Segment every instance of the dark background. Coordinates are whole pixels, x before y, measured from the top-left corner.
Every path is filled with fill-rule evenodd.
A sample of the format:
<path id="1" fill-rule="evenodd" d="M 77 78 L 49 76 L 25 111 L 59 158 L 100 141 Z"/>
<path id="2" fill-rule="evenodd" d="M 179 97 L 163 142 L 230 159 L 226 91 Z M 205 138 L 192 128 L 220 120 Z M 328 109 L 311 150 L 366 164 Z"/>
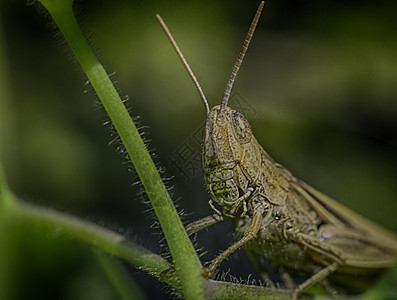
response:
<path id="1" fill-rule="evenodd" d="M 397 35 L 397 4 L 390 1 L 279 1 L 267 1 L 253 40 L 234 87 L 234 98 L 250 109 L 246 113 L 257 138 L 267 152 L 301 179 L 392 231 L 397 232 L 396 210 L 397 206 Z M 23 1 L 1 1 L 0 17 L 0 154 L 11 188 L 20 198 L 78 216 L 115 230 L 156 252 L 166 251 L 149 205 L 143 204 L 137 177 L 128 170 L 129 164 L 109 142 L 113 139 L 103 124 L 107 119 L 85 77 L 70 51 L 48 16 L 38 13 L 37 5 L 28 5 Z M 129 96 L 130 114 L 141 117 L 142 130 L 151 141 L 148 148 L 156 153 L 155 162 L 166 169 L 163 177 L 174 177 L 166 184 L 173 187 L 173 198 L 184 213 L 184 222 L 192 221 L 211 213 L 200 167 L 197 163 L 201 151 L 194 138 L 205 120 L 205 110 L 194 87 L 155 19 L 155 12 L 162 15 L 196 74 L 212 106 L 218 104 L 245 35 L 259 1 L 170 1 L 76 1 L 75 12 L 83 30 L 123 97 Z M 14 281 L 17 298 L 106 299 L 118 297 L 91 250 L 81 244 L 33 229 L 15 232 L 13 240 L 19 262 L 14 269 Z M 209 252 L 201 259 L 208 262 L 233 241 L 230 224 L 224 223 L 198 236 L 198 246 Z M 149 299 L 167 297 L 162 286 L 132 267 L 126 266 Z M 220 268 L 246 280 L 252 269 L 240 251 Z M 172 164 L 188 143 L 190 152 L 184 152 L 181 169 Z"/>

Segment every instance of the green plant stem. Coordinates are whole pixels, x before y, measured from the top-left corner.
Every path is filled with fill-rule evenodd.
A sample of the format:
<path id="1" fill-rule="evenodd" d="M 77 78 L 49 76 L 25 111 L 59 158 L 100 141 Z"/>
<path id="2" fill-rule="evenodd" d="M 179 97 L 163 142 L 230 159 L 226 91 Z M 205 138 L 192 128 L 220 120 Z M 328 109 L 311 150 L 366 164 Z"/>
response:
<path id="1" fill-rule="evenodd" d="M 244 284 L 232 284 L 228 282 L 216 281 L 215 284 L 216 288 L 214 292 L 216 300 L 241 300 L 239 299 L 254 300 L 264 299 L 267 300 L 288 300 L 292 297 L 290 291 L 282 289 L 276 288 L 272 289 L 270 288 L 266 288 Z M 311 299 L 311 297 L 301 298 L 298 299 Z"/>
<path id="2" fill-rule="evenodd" d="M 103 250 L 110 254 L 123 259 L 127 261 L 136 267 L 148 273 L 157 278 L 160 278 L 162 272 L 171 266 L 164 258 L 128 240 L 123 236 L 110 230 L 80 219 L 76 217 L 47 208 L 42 207 L 18 200 L 14 200 L 14 207 L 10 214 L 9 222 L 23 222 L 37 226 L 42 226 L 51 230 L 55 230 L 58 235 L 63 235 L 81 241 L 86 244 Z M 290 298 L 290 292 L 280 289 L 267 289 L 262 287 L 211 280 L 205 280 L 206 288 L 212 292 L 213 298 L 220 299 L 272 299 L 285 300 Z M 183 291 L 180 282 L 171 272 L 165 276 L 164 281 L 179 291 Z"/>
<path id="3" fill-rule="evenodd" d="M 128 241 L 125 237 L 105 228 L 69 215 L 47 208 L 27 203 L 19 200 L 16 203 L 13 213 L 13 221 L 30 223 L 50 229 L 55 230 L 57 234 L 64 235 L 71 238 L 79 240 L 89 245 L 103 250 L 111 254 L 124 259 L 133 265 L 158 278 L 161 272 L 169 268 L 170 264 L 162 257 L 151 252 L 132 242 Z M 178 287 L 176 282 L 168 281 L 173 286 Z"/>
<path id="4" fill-rule="evenodd" d="M 203 280 L 201 273 L 201 264 L 179 218 L 179 217 L 153 162 L 137 130 L 106 72 L 96 57 L 82 33 L 73 15 L 71 0 L 39 0 L 47 9 L 65 38 L 83 69 L 101 101 L 121 139 L 138 174 L 147 193 L 162 228 L 175 264 L 176 273 L 181 282 L 184 296 L 188 299 L 204 299 Z"/>
<path id="5" fill-rule="evenodd" d="M 57 232 L 57 235 L 64 235 L 100 249 L 110 254 L 123 259 L 140 269 L 157 278 L 160 278 L 162 272 L 170 268 L 171 265 L 162 257 L 128 240 L 123 236 L 110 230 L 67 214 L 50 209 L 27 203 L 20 200 L 16 200 L 14 196 L 7 186 L 1 163 L 0 164 L 0 240 L 5 242 L 0 245 L 0 250 L 4 249 L 7 239 L 2 240 L 2 230 L 14 224 L 23 222 L 29 224 L 41 226 Z M 288 300 L 290 295 L 287 291 L 280 289 L 268 289 L 256 286 L 247 285 L 211 280 L 205 280 L 206 290 L 211 291 L 213 298 L 220 299 L 269 299 Z M 10 270 L 12 271 L 10 260 L 12 255 L 8 256 L 2 251 L 0 251 L 0 258 L 9 264 L 1 263 L 0 275 L 6 275 L 4 279 L 10 278 Z M 183 291 L 180 282 L 170 271 L 164 278 L 164 282 L 175 288 L 177 291 Z M 9 298 L 10 291 L 0 289 L 0 296 L 5 295 Z M 4 284 L 6 289 L 10 287 L 5 285 L 9 281 L 3 280 L 0 284 Z M 7 203 L 12 205 L 3 205 Z M 12 254 L 9 250 L 7 253 Z"/>

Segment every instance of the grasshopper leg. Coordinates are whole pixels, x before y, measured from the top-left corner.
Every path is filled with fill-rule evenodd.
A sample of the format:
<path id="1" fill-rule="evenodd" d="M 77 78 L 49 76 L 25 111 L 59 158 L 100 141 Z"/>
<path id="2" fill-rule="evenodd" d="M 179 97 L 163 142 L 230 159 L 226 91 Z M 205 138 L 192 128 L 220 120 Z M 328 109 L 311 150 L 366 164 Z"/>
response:
<path id="1" fill-rule="evenodd" d="M 260 228 L 262 221 L 262 212 L 258 211 L 254 213 L 251 223 L 240 240 L 235 243 L 228 248 L 212 261 L 212 262 L 208 268 L 204 268 L 203 273 L 204 277 L 211 277 L 213 272 L 221 263 L 224 260 L 231 254 L 239 248 L 243 246 L 250 241 L 256 238 L 258 232 Z"/>
<path id="2" fill-rule="evenodd" d="M 334 262 L 321 270 L 305 281 L 296 288 L 294 290 L 292 293 L 291 298 L 292 300 L 296 300 L 299 293 L 300 293 L 305 289 L 310 286 L 324 279 L 329 275 L 335 271 L 337 270 L 340 265 L 339 263 L 335 262 Z"/>
<path id="3" fill-rule="evenodd" d="M 161 282 L 163 282 L 164 281 L 167 274 L 173 274 L 171 273 L 175 272 L 175 266 L 173 263 L 170 267 L 160 273 L 159 280 Z"/>
<path id="4" fill-rule="evenodd" d="M 208 216 L 193 222 L 187 225 L 185 228 L 186 231 L 189 236 L 202 230 L 215 224 L 224 220 L 224 219 L 221 215 L 217 214 L 213 214 L 213 215 Z M 175 271 L 175 267 L 172 263 L 171 267 L 161 272 L 160 277 L 160 282 L 164 281 L 166 275 Z"/>
<path id="5" fill-rule="evenodd" d="M 217 214 L 213 214 L 213 215 L 208 216 L 193 222 L 187 225 L 185 228 L 189 236 L 202 230 L 215 224 L 224 220 L 224 219 L 221 215 Z"/>
<path id="6" fill-rule="evenodd" d="M 342 265 L 343 265 L 346 258 L 343 252 L 337 248 L 331 245 L 321 244 L 319 242 L 316 238 L 313 238 L 313 237 L 303 233 L 297 233 L 294 239 L 299 243 L 309 248 L 313 249 L 316 253 L 324 255 L 330 261 L 336 262 L 337 264 Z"/>
<path id="7" fill-rule="evenodd" d="M 292 299 L 297 299 L 298 294 L 308 287 L 323 280 L 329 275 L 338 269 L 339 266 L 343 265 L 345 260 L 345 256 L 342 251 L 332 246 L 328 245 L 320 244 L 317 239 L 303 233 L 298 232 L 293 239 L 305 246 L 312 249 L 328 258 L 328 260 L 333 262 L 318 272 L 294 289 L 292 295 Z"/>

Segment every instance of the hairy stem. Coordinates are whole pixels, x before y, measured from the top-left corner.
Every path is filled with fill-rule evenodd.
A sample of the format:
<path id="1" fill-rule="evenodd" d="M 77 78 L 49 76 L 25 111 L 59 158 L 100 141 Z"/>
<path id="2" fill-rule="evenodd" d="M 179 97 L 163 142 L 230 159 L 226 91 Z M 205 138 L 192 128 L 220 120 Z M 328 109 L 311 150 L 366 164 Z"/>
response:
<path id="1" fill-rule="evenodd" d="M 90 245 L 103 250 L 110 254 L 123 259 L 127 261 L 136 267 L 148 273 L 157 278 L 160 278 L 161 273 L 166 270 L 171 266 L 164 258 L 128 240 L 123 236 L 110 230 L 89 222 L 85 221 L 73 216 L 50 209 L 30 204 L 20 200 L 14 202 L 15 204 L 12 214 L 12 222 L 26 222 L 56 230 L 57 234 L 61 234 L 71 238 L 76 239 Z M 220 299 L 290 299 L 290 292 L 280 289 L 267 289 L 263 287 L 211 280 L 205 280 L 206 289 L 211 291 L 213 298 Z M 172 272 L 165 276 L 164 281 L 177 290 L 183 292 L 181 284 L 179 280 L 173 276 Z"/>
<path id="2" fill-rule="evenodd" d="M 56 230 L 58 235 L 63 235 L 69 238 L 75 239 L 95 248 L 103 250 L 109 254 L 127 261 L 132 265 L 153 276 L 159 279 L 163 271 L 168 269 L 172 266 L 164 258 L 128 240 L 122 235 L 100 226 L 70 215 L 47 208 L 25 202 L 26 201 L 17 200 L 7 186 L 2 167 L 0 162 L 0 241 L 2 241 L 2 230 L 8 227 L 22 222 L 24 223 L 38 225 L 51 230 Z M 245 284 L 240 284 L 211 280 L 205 280 L 204 283 L 206 290 L 211 292 L 211 298 L 220 299 L 270 299 L 285 300 L 290 299 L 290 295 L 289 291 L 278 289 L 272 289 Z M 0 270 L 0 275 L 4 275 L 4 279 L 10 278 L 10 270 L 12 271 L 11 255 L 4 256 L 7 254 L 13 254 L 10 250 L 5 253 L 6 239 L 4 239 L 4 243 L 0 243 L 0 260 L 2 267 Z M 179 279 L 175 277 L 173 273 L 169 271 L 164 278 L 164 282 L 170 285 L 178 291 L 183 292 L 181 283 Z M 0 298 L 10 299 L 10 292 L 5 289 L 0 289 Z M 0 282 L 6 288 L 7 281 L 5 280 Z M 12 203 L 12 205 L 4 205 L 4 203 Z"/>
<path id="3" fill-rule="evenodd" d="M 100 99 L 121 139 L 148 195 L 163 231 L 176 267 L 176 273 L 181 283 L 184 296 L 188 299 L 204 299 L 203 280 L 201 273 L 201 264 L 179 218 L 176 210 L 139 133 L 105 70 L 96 57 L 82 33 L 74 17 L 72 9 L 72 0 L 39 0 L 45 6 L 69 45 Z"/>

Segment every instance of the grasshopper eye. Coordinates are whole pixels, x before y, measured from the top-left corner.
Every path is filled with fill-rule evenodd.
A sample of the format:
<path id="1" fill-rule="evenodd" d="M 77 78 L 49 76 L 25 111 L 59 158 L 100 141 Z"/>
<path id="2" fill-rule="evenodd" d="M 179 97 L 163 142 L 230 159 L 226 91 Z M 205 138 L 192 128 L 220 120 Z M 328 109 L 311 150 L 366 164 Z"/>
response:
<path id="1" fill-rule="evenodd" d="M 239 142 L 243 143 L 247 143 L 251 140 L 252 136 L 252 133 L 250 125 L 245 117 L 240 113 L 236 111 L 233 111 L 231 115 L 233 131 L 234 131 L 235 136 Z"/>

